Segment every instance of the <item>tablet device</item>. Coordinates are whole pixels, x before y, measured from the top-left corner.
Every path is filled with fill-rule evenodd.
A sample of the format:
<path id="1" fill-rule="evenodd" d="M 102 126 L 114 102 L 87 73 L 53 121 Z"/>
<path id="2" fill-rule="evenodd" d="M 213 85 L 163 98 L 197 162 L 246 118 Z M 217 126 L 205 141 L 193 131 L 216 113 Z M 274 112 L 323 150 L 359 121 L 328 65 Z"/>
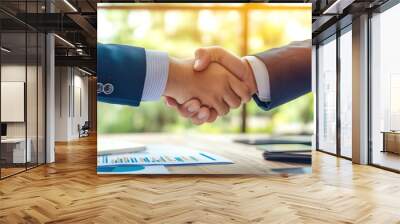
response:
<path id="1" fill-rule="evenodd" d="M 305 138 L 291 138 L 287 137 L 287 138 L 282 137 L 276 138 L 270 138 L 250 139 L 235 139 L 234 142 L 244 144 L 250 145 L 254 145 L 279 144 L 297 144 L 310 145 L 311 147 L 311 140 L 309 140 Z"/>
<path id="2" fill-rule="evenodd" d="M 274 161 L 293 163 L 296 163 L 311 164 L 312 160 L 312 156 L 311 154 L 312 150 L 310 146 L 301 144 L 275 144 L 273 145 L 265 145 L 257 146 L 257 148 L 263 151 L 263 156 L 265 160 Z"/>
<path id="3" fill-rule="evenodd" d="M 270 145 L 266 144 L 268 145 L 261 145 L 257 146 L 257 149 L 271 153 L 301 153 L 310 152 L 312 151 L 310 146 L 302 144 L 274 144 Z"/>
<path id="4" fill-rule="evenodd" d="M 125 153 L 140 152 L 146 150 L 146 146 L 142 144 L 116 140 L 99 140 L 98 138 L 97 147 L 97 155 L 101 155 L 116 154 Z"/>
<path id="5" fill-rule="evenodd" d="M 265 160 L 283 162 L 292 163 L 296 163 L 311 164 L 312 162 L 312 156 L 311 154 L 295 153 L 268 153 L 266 150 L 263 154 L 263 156 Z"/>

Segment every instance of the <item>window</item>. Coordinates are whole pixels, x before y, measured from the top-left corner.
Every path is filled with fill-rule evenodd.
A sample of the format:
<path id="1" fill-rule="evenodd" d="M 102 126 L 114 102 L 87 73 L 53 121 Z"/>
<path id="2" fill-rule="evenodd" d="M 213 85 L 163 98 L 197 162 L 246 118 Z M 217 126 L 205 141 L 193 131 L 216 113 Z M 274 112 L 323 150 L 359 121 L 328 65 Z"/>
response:
<path id="1" fill-rule="evenodd" d="M 340 154 L 345 157 L 352 158 L 352 35 L 351 26 L 348 26 L 342 33 L 340 37 L 340 102 Z"/>
<path id="2" fill-rule="evenodd" d="M 371 51 L 372 68 L 371 75 L 371 96 L 370 100 L 371 108 L 370 114 L 371 126 L 370 135 L 372 142 L 372 151 L 371 158 L 373 164 L 397 170 L 400 170 L 400 105 L 399 101 L 400 89 L 400 64 L 398 60 L 398 52 L 400 52 L 400 33 L 393 27 L 398 27 L 398 21 L 400 21 L 400 6 L 399 4 L 379 14 L 375 14 L 371 19 L 372 38 Z"/>
<path id="3" fill-rule="evenodd" d="M 332 153 L 336 153 L 336 83 L 336 36 L 331 36 L 326 42 L 319 45 L 318 50 L 318 98 L 318 137 L 318 149 L 324 151 Z"/>

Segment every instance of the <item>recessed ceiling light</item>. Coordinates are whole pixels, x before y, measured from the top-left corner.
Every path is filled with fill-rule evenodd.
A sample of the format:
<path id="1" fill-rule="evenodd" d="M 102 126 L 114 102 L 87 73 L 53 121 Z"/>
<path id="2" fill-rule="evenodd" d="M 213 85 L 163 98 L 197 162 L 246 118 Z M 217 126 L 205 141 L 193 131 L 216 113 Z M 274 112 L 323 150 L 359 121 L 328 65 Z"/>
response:
<path id="1" fill-rule="evenodd" d="M 322 14 L 326 15 L 329 14 L 342 14 L 344 9 L 353 3 L 356 0 L 337 0 L 327 8 Z"/>
<path id="2" fill-rule="evenodd" d="M 64 1 L 73 11 L 78 12 L 78 11 L 68 0 L 64 0 Z"/>
<path id="3" fill-rule="evenodd" d="M 10 53 L 12 51 L 4 47 L 1 47 L 1 51 L 3 51 L 7 53 Z"/>
<path id="4" fill-rule="evenodd" d="M 79 70 L 84 73 L 90 76 L 93 75 L 91 73 L 78 67 L 78 71 Z"/>
<path id="5" fill-rule="evenodd" d="M 74 45 L 70 42 L 60 36 L 56 34 L 53 35 L 62 41 L 66 44 L 72 47 L 73 48 L 75 48 L 75 45 Z"/>

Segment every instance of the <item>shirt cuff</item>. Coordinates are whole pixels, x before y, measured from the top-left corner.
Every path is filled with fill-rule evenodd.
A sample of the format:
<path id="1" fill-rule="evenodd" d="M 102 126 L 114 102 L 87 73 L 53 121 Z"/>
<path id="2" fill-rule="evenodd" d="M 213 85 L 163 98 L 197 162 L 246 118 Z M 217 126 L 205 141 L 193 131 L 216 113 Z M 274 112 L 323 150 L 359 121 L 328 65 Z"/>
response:
<path id="1" fill-rule="evenodd" d="M 245 56 L 244 58 L 248 61 L 255 77 L 256 82 L 258 91 L 256 93 L 259 99 L 264 102 L 271 102 L 270 89 L 269 74 L 266 66 L 261 60 L 254 56 Z"/>
<path id="2" fill-rule="evenodd" d="M 150 50 L 146 50 L 146 73 L 143 91 L 142 96 L 142 101 L 155 101 L 159 99 L 164 93 L 168 77 L 169 65 L 169 58 L 167 52 L 154 51 Z"/>

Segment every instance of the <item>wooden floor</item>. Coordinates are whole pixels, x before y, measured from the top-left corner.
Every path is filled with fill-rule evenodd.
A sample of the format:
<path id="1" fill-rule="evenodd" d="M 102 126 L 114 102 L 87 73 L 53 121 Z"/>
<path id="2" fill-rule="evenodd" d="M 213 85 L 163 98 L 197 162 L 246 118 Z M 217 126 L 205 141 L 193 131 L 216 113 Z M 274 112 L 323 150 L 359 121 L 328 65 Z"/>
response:
<path id="1" fill-rule="evenodd" d="M 0 168 L 1 170 L 1 176 L 2 178 L 5 177 L 21 172 L 25 171 L 26 169 L 25 167 L 21 168 L 19 167 L 17 168 Z"/>
<path id="2" fill-rule="evenodd" d="M 27 170 L 25 169 L 31 169 L 36 167 L 38 165 L 36 164 L 29 164 L 28 162 L 27 167 L 25 167 L 25 164 L 18 164 L 18 167 L 14 167 L 0 168 L 1 170 L 1 178 L 3 178 L 22 172 Z"/>
<path id="3" fill-rule="evenodd" d="M 400 223 L 400 175 L 372 167 L 353 165 L 348 161 L 321 153 L 314 153 L 313 174 L 289 176 L 251 176 L 247 175 L 223 176 L 202 175 L 198 176 L 98 176 L 95 171 L 96 155 L 96 139 L 92 137 L 81 141 L 57 145 L 56 163 L 36 168 L 15 176 L 0 181 L 0 223 L 174 223 L 353 223 Z"/>
<path id="4" fill-rule="evenodd" d="M 376 150 L 373 155 L 373 163 L 378 165 L 386 167 L 397 170 L 400 170 L 400 155 L 390 152 L 383 152 Z"/>

